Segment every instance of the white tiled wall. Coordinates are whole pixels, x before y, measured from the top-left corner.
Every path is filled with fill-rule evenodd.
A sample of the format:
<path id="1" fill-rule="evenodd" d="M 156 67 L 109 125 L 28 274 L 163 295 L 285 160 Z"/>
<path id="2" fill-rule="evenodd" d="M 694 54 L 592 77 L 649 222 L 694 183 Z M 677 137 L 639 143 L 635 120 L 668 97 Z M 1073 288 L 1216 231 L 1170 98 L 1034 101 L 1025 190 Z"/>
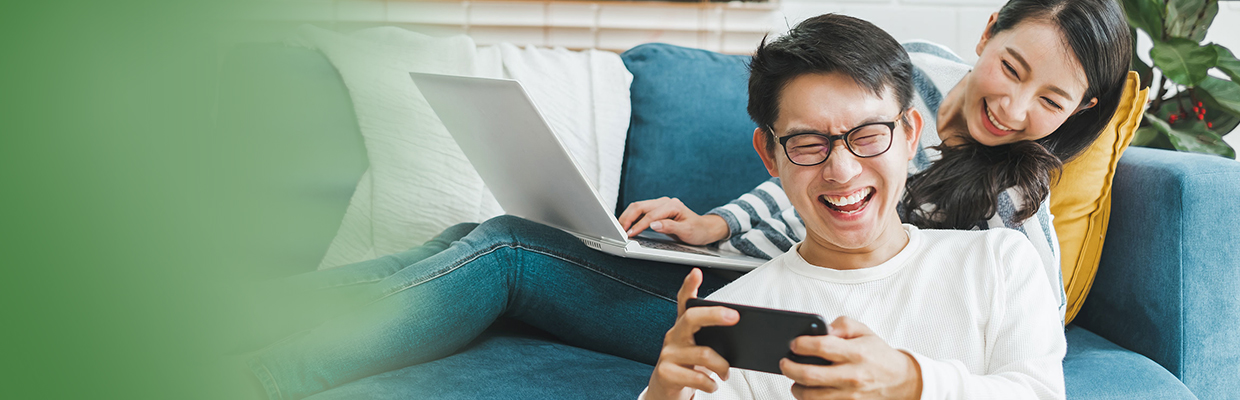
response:
<path id="1" fill-rule="evenodd" d="M 394 25 L 430 34 L 465 32 L 480 44 L 511 42 L 519 45 L 560 46 L 571 48 L 598 48 L 620 52 L 641 43 L 657 41 L 732 53 L 749 53 L 763 35 L 771 32 L 776 16 L 780 14 L 777 1 L 770 3 L 718 3 L 702 4 L 664 3 L 660 5 L 629 1 L 574 1 L 562 2 L 542 0 L 515 1 L 403 0 L 258 0 L 242 15 L 249 20 L 291 22 L 300 21 L 343 30 L 383 25 Z"/>
<path id="2" fill-rule="evenodd" d="M 349 30 L 378 25 L 394 25 L 434 35 L 468 34 L 480 44 L 508 42 L 524 45 L 600 48 L 619 52 L 638 44 L 657 41 L 730 53 L 750 53 L 765 34 L 779 34 L 808 17 L 831 12 L 847 14 L 868 20 L 889 32 L 898 40 L 925 39 L 948 46 L 968 62 L 976 59 L 974 48 L 990 14 L 998 10 L 1005 0 L 773 0 L 769 3 L 710 3 L 706 5 L 667 4 L 655 5 L 632 2 L 546 1 L 370 0 L 258 0 L 247 17 L 288 23 L 310 22 L 342 30 Z M 1240 1 L 1224 1 L 1206 39 L 1229 47 L 1240 55 Z M 1148 62 L 1149 41 L 1143 37 L 1138 50 Z M 1235 147 L 1240 148 L 1240 133 L 1226 138 Z"/>
<path id="3" fill-rule="evenodd" d="M 560 2 L 540 0 L 517 1 L 403 0 L 257 0 L 253 4 L 259 18 L 283 21 L 300 21 L 352 27 L 394 24 L 421 31 L 483 33 L 474 38 L 484 45 L 494 40 L 543 46 L 596 47 L 619 51 L 644 41 L 674 40 L 681 44 L 713 50 L 744 53 L 749 52 L 765 33 L 779 34 L 808 17 L 831 12 L 848 14 L 868 20 L 888 31 L 898 40 L 925 39 L 949 46 L 969 62 L 976 58 L 973 49 L 990 14 L 997 10 L 1006 0 L 774 0 L 770 3 L 711 3 L 705 6 L 675 4 L 651 5 L 633 1 L 579 1 Z M 1223 1 L 1207 39 L 1240 50 L 1240 1 Z M 541 29 L 542 35 L 531 34 L 531 28 Z M 514 33 L 510 38 L 502 34 L 506 29 Z"/>

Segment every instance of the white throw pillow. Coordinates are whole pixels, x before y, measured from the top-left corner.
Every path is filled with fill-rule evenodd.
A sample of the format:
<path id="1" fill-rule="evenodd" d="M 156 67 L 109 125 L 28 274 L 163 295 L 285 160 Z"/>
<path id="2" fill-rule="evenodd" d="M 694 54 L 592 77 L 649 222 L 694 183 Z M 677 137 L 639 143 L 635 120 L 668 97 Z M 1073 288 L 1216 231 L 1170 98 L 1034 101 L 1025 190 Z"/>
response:
<path id="1" fill-rule="evenodd" d="M 407 72 L 420 72 L 519 79 L 542 110 L 549 110 L 548 121 L 597 189 L 604 204 L 615 205 L 630 108 L 628 88 L 632 78 L 616 54 L 596 51 L 571 52 L 561 49 L 519 49 L 512 45 L 478 48 L 468 36 L 435 38 L 394 27 L 368 29 L 347 35 L 310 26 L 301 29 L 302 44 L 322 51 L 339 71 L 349 91 L 371 164 L 356 189 L 337 234 L 318 268 L 323 269 L 367 260 L 419 246 L 448 227 L 461 222 L 481 222 L 503 211 L 413 83 Z"/>
<path id="2" fill-rule="evenodd" d="M 326 55 L 340 73 L 349 90 L 370 163 L 351 200 L 340 228 L 320 265 L 320 269 L 362 261 L 405 250 L 424 242 L 449 226 L 465 221 L 480 221 L 502 212 L 452 138 L 416 88 L 408 74 L 412 71 L 445 74 L 476 75 L 476 46 L 469 37 L 434 38 L 394 28 L 375 30 L 370 34 L 400 42 L 395 45 L 360 39 L 313 27 L 304 27 L 301 36 Z"/>

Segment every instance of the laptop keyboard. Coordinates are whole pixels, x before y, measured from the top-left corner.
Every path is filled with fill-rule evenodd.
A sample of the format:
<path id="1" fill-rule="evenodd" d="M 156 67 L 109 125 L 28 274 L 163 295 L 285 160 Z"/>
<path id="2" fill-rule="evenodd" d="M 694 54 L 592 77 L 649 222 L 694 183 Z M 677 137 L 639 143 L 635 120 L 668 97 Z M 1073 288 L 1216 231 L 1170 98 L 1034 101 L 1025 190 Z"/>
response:
<path id="1" fill-rule="evenodd" d="M 654 249 L 673 251 L 687 253 L 709 256 L 714 257 L 719 257 L 717 255 L 691 248 L 686 246 L 639 237 L 635 237 L 631 239 L 638 242 L 643 247 Z"/>

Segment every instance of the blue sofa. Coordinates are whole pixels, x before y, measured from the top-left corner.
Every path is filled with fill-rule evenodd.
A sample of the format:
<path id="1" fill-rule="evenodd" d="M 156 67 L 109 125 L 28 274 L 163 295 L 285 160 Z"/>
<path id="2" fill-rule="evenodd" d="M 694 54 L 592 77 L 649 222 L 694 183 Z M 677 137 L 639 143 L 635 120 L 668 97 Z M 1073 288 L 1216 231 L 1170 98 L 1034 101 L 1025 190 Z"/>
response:
<path id="1" fill-rule="evenodd" d="M 1079 316 L 1066 328 L 1068 351 L 1064 366 L 1069 399 L 1240 399 L 1240 207 L 1240 163 L 1216 157 L 1131 147 L 1124 155 L 1115 176 L 1110 224 L 1098 276 Z M 749 143 L 754 126 L 745 113 L 747 58 L 658 44 L 635 47 L 621 56 L 634 77 L 632 88 L 633 113 L 623 169 L 620 203 L 666 195 L 678 197 L 699 213 L 747 191 L 767 177 Z M 313 145 L 280 147 L 291 165 L 279 169 L 298 190 L 288 191 L 304 204 L 311 195 L 314 210 L 338 210 L 299 215 L 301 225 L 322 227 L 288 232 L 279 266 L 261 274 L 277 276 L 312 270 L 335 231 L 366 160 L 347 90 L 333 67 L 321 54 L 309 50 L 264 44 L 240 46 L 230 53 L 222 69 L 220 127 L 236 133 L 309 142 Z M 516 321 L 502 319 L 473 343 L 450 357 L 371 376 L 310 397 L 315 400 L 342 399 L 635 398 L 647 382 L 653 366 L 566 345 L 545 333 Z"/>

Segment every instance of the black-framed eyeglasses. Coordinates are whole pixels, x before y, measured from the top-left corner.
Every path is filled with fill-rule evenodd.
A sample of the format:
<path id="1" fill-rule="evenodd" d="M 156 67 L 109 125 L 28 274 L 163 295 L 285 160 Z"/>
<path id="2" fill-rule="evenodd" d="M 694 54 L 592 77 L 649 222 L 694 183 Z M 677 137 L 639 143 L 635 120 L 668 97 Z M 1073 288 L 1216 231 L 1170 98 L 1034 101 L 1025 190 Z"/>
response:
<path id="1" fill-rule="evenodd" d="M 836 140 L 843 140 L 847 149 L 859 158 L 868 158 L 880 155 L 888 151 L 892 144 L 896 120 L 887 122 L 872 122 L 855 127 L 843 134 L 837 135 L 829 135 L 813 132 L 800 133 L 777 138 L 780 144 L 784 148 L 786 156 L 792 163 L 802 166 L 814 166 L 827 161 Z M 774 135 L 773 127 L 767 126 L 768 130 Z"/>

